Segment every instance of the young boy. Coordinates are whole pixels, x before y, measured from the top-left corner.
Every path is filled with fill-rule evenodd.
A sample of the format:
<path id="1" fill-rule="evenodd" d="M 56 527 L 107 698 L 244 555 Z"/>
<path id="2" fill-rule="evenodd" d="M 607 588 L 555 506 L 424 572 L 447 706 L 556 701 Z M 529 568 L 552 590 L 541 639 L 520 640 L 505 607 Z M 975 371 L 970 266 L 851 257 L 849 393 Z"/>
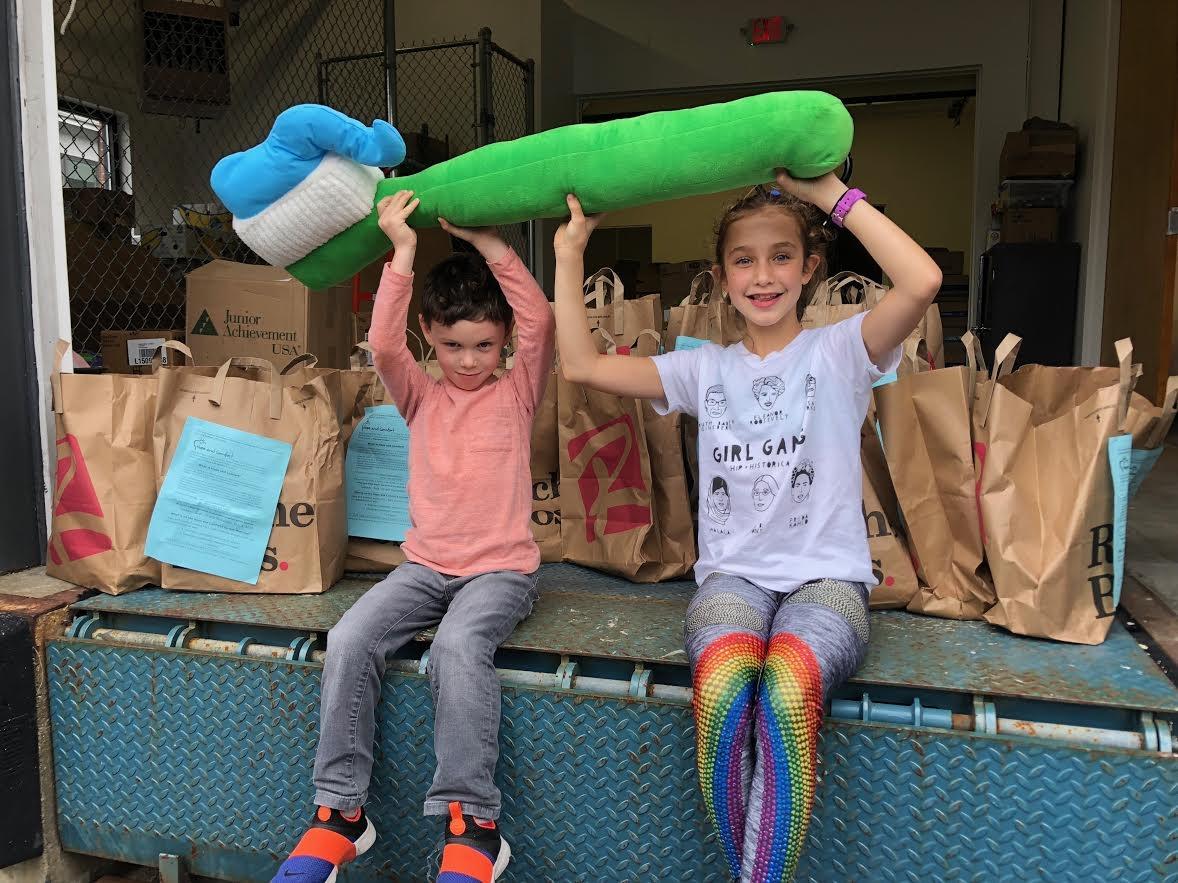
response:
<path id="1" fill-rule="evenodd" d="M 403 190 L 378 205 L 380 227 L 393 243 L 394 257 L 384 270 L 369 332 L 377 371 L 411 430 L 409 498 L 412 524 L 402 547 L 408 561 L 367 592 L 330 631 L 322 680 L 320 736 L 314 772 L 316 812 L 311 827 L 275 877 L 276 883 L 330 883 L 341 865 L 371 848 L 377 833 L 364 811 L 372 769 L 375 714 L 386 658 L 427 627 L 438 626 L 427 664 L 435 707 L 435 775 L 424 805 L 425 815 L 449 815 L 438 883 L 490 882 L 502 874 L 511 852 L 497 827 L 501 795 L 494 783 L 501 705 L 500 686 L 492 658 L 497 647 L 533 609 L 540 555 L 530 531 L 531 483 L 529 470 L 531 425 L 554 359 L 554 317 L 544 294 L 515 253 L 491 230 L 457 228 L 442 220 L 445 231 L 472 244 L 479 254 L 453 254 L 427 275 L 420 323 L 444 373 L 441 382 L 428 378 L 405 345 L 417 234 L 406 223 L 419 201 Z M 513 368 L 498 379 L 495 372 L 515 316 L 519 341 Z"/>

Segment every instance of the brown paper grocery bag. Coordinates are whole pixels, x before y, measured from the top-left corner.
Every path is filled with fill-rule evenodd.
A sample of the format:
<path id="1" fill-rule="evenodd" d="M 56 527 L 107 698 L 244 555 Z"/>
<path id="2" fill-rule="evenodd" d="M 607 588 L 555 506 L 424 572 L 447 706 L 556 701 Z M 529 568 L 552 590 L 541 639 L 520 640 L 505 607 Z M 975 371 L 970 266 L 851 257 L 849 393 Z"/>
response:
<path id="1" fill-rule="evenodd" d="M 919 372 L 914 366 L 924 357 L 911 339 L 904 344 L 904 359 L 909 362 L 913 373 L 901 374 L 895 382 L 875 388 L 875 401 L 882 434 L 882 444 L 902 515 L 921 588 L 908 605 L 910 611 L 954 619 L 979 619 L 994 600 L 993 589 L 985 576 L 976 495 L 970 416 L 973 376 L 966 366 Z"/>
<path id="2" fill-rule="evenodd" d="M 677 412 L 660 416 L 648 400 L 641 403 L 648 450 L 651 460 L 654 520 L 661 546 L 660 559 L 664 569 L 663 579 L 671 579 L 687 574 L 697 559 L 694 513 L 690 493 L 696 479 L 688 475 L 684 447 L 683 416 Z M 648 346 L 658 350 L 658 334 L 651 328 L 641 335 Z"/>
<path id="3" fill-rule="evenodd" d="M 316 354 L 305 353 L 290 360 L 279 372 L 285 386 L 300 386 L 309 380 L 317 377 L 323 380 L 339 422 L 344 443 L 349 439 L 357 421 L 364 416 L 364 407 L 379 395 L 372 387 L 380 382 L 374 369 L 366 367 L 342 369 L 319 368 Z M 355 345 L 353 352 L 364 353 L 371 350 L 365 341 Z"/>
<path id="4" fill-rule="evenodd" d="M 887 291 L 884 287 L 868 278 L 849 271 L 843 271 L 820 282 L 815 287 L 809 303 L 805 306 L 801 320 L 802 328 L 812 328 L 830 325 L 871 309 L 881 300 Z"/>
<path id="5" fill-rule="evenodd" d="M 627 300 L 623 283 L 611 269 L 605 268 L 588 277 L 583 286 L 584 298 L 590 329 L 604 328 L 624 353 L 627 347 L 636 346 L 639 335 L 644 331 L 652 329 L 657 333 L 664 327 L 660 294 L 650 294 Z"/>
<path id="6" fill-rule="evenodd" d="M 534 413 L 530 441 L 530 471 L 532 487 L 532 508 L 530 525 L 534 540 L 539 548 L 542 562 L 553 563 L 562 561 L 559 441 L 557 403 L 558 368 L 556 362 L 544 388 L 544 394 Z M 503 367 L 509 371 L 513 366 L 518 337 L 514 335 Z"/>
<path id="7" fill-rule="evenodd" d="M 603 393 L 569 382 L 561 375 L 557 393 L 559 421 L 561 497 L 561 532 L 565 560 L 623 576 L 637 582 L 655 582 L 680 576 L 687 572 L 681 531 L 664 542 L 655 508 L 667 506 L 668 527 L 675 528 L 670 502 L 677 494 L 671 474 L 673 468 L 664 462 L 657 468 L 652 463 L 647 421 L 653 412 L 647 403 Z M 657 351 L 658 334 L 653 328 L 635 336 L 635 345 L 624 348 L 624 355 L 652 355 Z M 623 352 L 606 329 L 596 329 L 595 336 L 601 351 Z M 653 437 L 661 441 L 674 433 L 677 452 L 678 427 L 655 430 Z M 686 512 L 685 485 L 679 505 Z M 675 560 L 663 561 L 664 554 L 675 556 Z"/>
<path id="8" fill-rule="evenodd" d="M 539 547 L 542 562 L 560 562 L 564 556 L 561 534 L 561 501 L 559 419 L 558 414 L 558 378 L 555 370 L 550 376 L 542 399 L 534 415 L 531 438 L 530 469 L 532 484 L 532 504 L 531 527 L 534 539 Z"/>
<path id="9" fill-rule="evenodd" d="M 147 530 L 157 494 L 152 449 L 152 432 L 157 392 L 156 375 L 103 374 L 87 375 L 60 372 L 62 359 L 71 356 L 70 343 L 58 341 L 51 379 L 55 417 L 57 457 L 52 500 L 52 527 L 48 545 L 46 571 L 50 576 L 115 595 L 160 582 L 160 564 L 144 554 Z M 168 340 L 164 346 L 193 358 L 185 344 Z M 160 367 L 159 354 L 153 361 L 153 371 Z"/>
<path id="10" fill-rule="evenodd" d="M 348 537 L 345 565 L 346 572 L 363 573 L 388 573 L 407 560 L 401 549 L 400 543 L 395 542 L 356 537 Z"/>
<path id="11" fill-rule="evenodd" d="M 1106 637 L 1115 613 L 1113 532 L 1114 487 L 1110 465 L 1109 439 L 1127 433 L 1136 444 L 1144 444 L 1160 422 L 1158 409 L 1131 391 L 1136 379 L 1130 340 L 1117 341 L 1118 368 L 1063 368 L 1028 365 L 997 381 L 979 419 L 979 489 L 985 545 L 996 592 L 996 603 L 986 614 L 987 621 L 1016 633 L 1084 644 L 1098 644 Z"/>
<path id="12" fill-rule="evenodd" d="M 897 502 L 881 445 L 873 421 L 864 424 L 861 436 L 861 455 L 863 478 L 863 511 L 873 569 L 878 585 L 872 589 L 869 600 L 870 609 L 904 609 L 919 589 L 918 582 L 911 558 L 906 537 L 902 531 Z"/>
<path id="13" fill-rule="evenodd" d="M 396 542 L 348 536 L 345 559 L 345 571 L 364 573 L 387 573 L 407 560 Z M 387 399 L 387 391 L 375 370 L 369 363 L 372 348 L 366 340 L 356 344 L 350 357 L 351 372 L 359 376 L 359 396 L 349 425 L 345 427 L 346 440 L 350 438 L 356 424 L 363 416 L 367 408 L 389 403 Z"/>
<path id="14" fill-rule="evenodd" d="M 679 336 L 712 342 L 723 346 L 741 341 L 745 332 L 744 319 L 730 302 L 724 292 L 718 291 L 712 271 L 703 271 L 695 276 L 691 283 L 689 295 L 676 306 L 670 308 L 666 331 L 663 340 L 665 351 L 675 350 Z"/>
<path id="15" fill-rule="evenodd" d="M 194 417 L 292 444 L 292 451 L 257 585 L 252 585 L 166 564 L 162 567 L 163 587 L 189 590 L 281 594 L 308 594 L 326 591 L 344 572 L 347 524 L 344 485 L 344 445 L 336 407 L 322 377 L 312 377 L 286 385 L 270 363 L 257 358 L 237 357 L 224 363 L 213 377 L 201 369 L 172 368 L 160 370 L 153 445 L 157 487 L 162 483 L 188 417 Z M 231 367 L 249 368 L 247 376 L 233 376 Z"/>
<path id="16" fill-rule="evenodd" d="M 836 323 L 871 309 L 883 299 L 888 289 L 865 276 L 849 271 L 843 271 L 819 283 L 803 313 L 801 323 L 804 328 L 820 327 Z M 929 307 L 917 326 L 909 336 L 908 341 L 918 345 L 921 361 L 903 360 L 898 372 L 902 375 L 917 370 L 931 370 L 944 367 L 943 332 L 939 307 L 935 302 Z"/>

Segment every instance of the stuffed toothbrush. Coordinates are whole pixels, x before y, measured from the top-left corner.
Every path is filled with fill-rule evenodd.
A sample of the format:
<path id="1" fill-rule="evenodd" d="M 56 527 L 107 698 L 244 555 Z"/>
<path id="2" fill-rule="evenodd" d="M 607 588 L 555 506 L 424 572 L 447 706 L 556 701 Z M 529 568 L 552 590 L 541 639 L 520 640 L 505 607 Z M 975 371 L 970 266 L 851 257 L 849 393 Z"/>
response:
<path id="1" fill-rule="evenodd" d="M 212 188 L 234 216 L 234 227 L 243 241 L 268 263 L 284 267 L 310 288 L 325 288 L 341 282 L 388 251 L 389 243 L 377 225 L 375 204 L 400 189 L 412 189 L 421 202 L 409 221 L 415 227 L 435 226 L 439 215 L 461 226 L 497 225 L 567 215 L 566 193 L 576 193 L 587 212 L 614 210 L 685 196 L 705 194 L 771 180 L 777 166 L 806 179 L 839 168 L 850 148 L 853 122 L 840 100 L 820 91 L 770 92 L 730 102 L 600 123 L 567 126 L 509 141 L 490 144 L 408 176 L 385 179 L 379 167 L 395 166 L 404 158 L 404 142 L 393 127 L 379 120 L 370 128 L 326 107 L 304 104 L 283 112 L 262 144 L 222 159 L 212 171 Z"/>

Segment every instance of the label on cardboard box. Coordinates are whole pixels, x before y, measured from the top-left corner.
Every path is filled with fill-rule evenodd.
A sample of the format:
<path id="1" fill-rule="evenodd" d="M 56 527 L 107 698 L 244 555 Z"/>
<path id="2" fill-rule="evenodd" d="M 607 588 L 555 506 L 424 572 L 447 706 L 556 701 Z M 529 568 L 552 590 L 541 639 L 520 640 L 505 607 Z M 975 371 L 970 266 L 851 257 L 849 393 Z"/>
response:
<path id="1" fill-rule="evenodd" d="M 155 351 L 165 343 L 165 338 L 146 338 L 144 339 L 131 339 L 127 341 L 128 365 L 132 367 L 150 365 Z M 163 349 L 161 360 L 164 366 L 169 365 L 168 349 Z"/>
<path id="2" fill-rule="evenodd" d="M 178 329 L 151 328 L 130 330 L 103 330 L 100 336 L 103 365 L 109 373 L 148 374 L 153 354 L 165 341 L 184 340 L 184 334 Z M 165 349 L 162 360 L 165 365 L 184 364 L 184 358 Z"/>

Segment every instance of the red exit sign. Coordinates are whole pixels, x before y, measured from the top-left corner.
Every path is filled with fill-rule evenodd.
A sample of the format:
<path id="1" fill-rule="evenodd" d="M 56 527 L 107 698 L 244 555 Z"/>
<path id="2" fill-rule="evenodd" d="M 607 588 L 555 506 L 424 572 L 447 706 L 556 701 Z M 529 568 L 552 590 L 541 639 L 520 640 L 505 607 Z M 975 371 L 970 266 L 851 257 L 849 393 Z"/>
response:
<path id="1" fill-rule="evenodd" d="M 781 15 L 767 17 L 751 19 L 742 31 L 752 46 L 785 42 L 794 26 Z"/>

